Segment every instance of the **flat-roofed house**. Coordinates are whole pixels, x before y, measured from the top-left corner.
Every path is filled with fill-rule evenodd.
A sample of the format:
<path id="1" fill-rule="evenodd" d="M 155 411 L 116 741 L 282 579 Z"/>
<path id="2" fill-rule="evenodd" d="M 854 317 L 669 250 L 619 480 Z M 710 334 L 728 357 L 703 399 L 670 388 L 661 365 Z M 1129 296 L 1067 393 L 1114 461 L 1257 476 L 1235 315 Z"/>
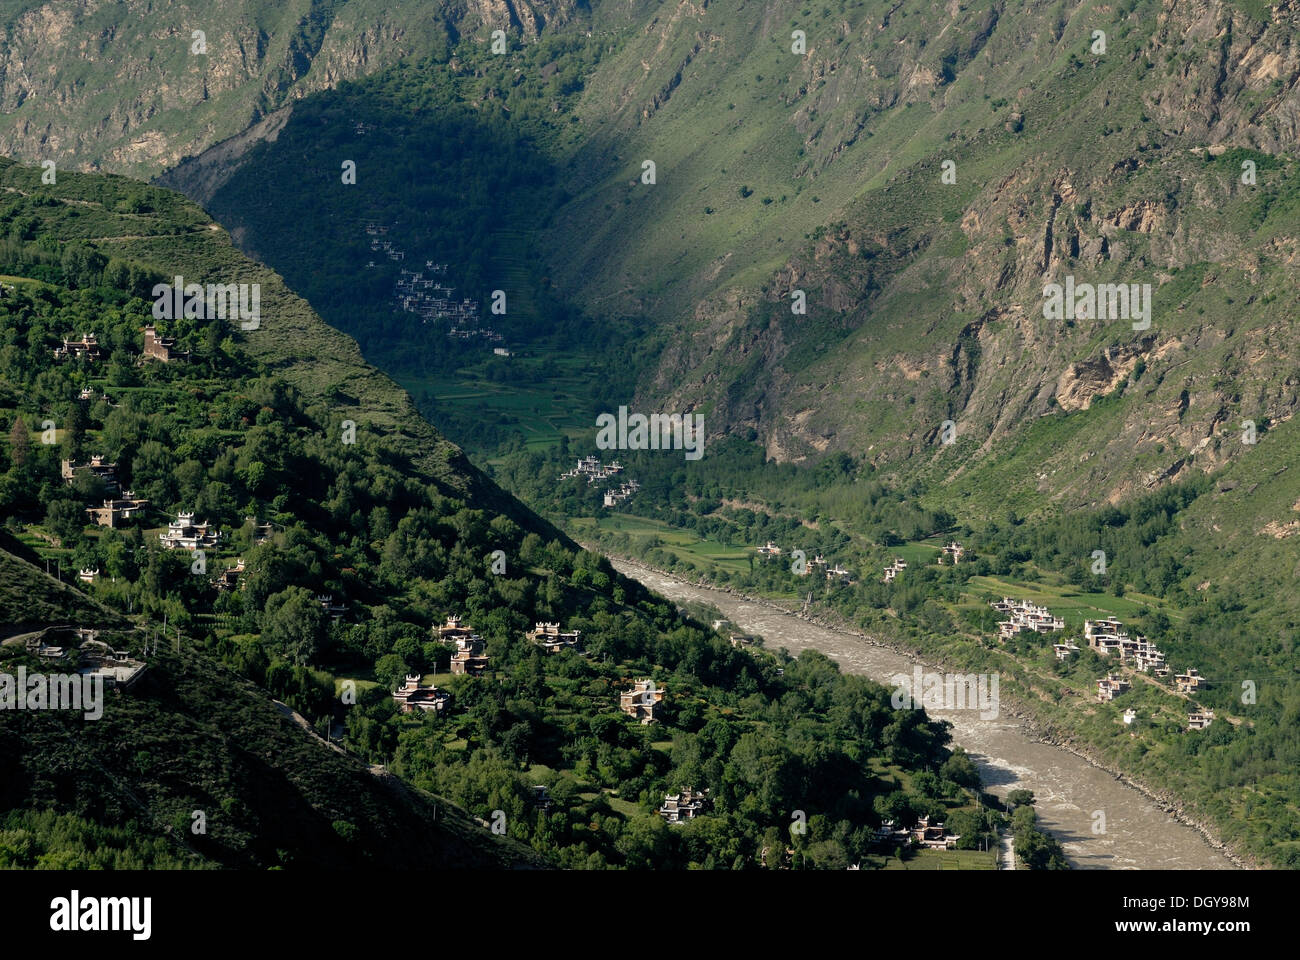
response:
<path id="1" fill-rule="evenodd" d="M 650 724 L 656 721 L 659 708 L 664 696 L 664 690 L 655 688 L 653 680 L 636 681 L 631 689 L 620 694 L 620 709 L 627 715 L 638 720 L 643 724 Z"/>
<path id="2" fill-rule="evenodd" d="M 1066 660 L 1074 654 L 1079 652 L 1080 648 L 1072 639 L 1063 643 L 1054 644 L 1053 647 L 1056 659 L 1062 661 Z"/>
<path id="3" fill-rule="evenodd" d="M 107 644 L 96 639 L 86 639 L 81 643 L 78 673 L 91 678 L 101 677 L 105 687 L 123 691 L 128 690 L 138 682 L 145 672 L 146 664 L 142 661 L 132 658 L 126 653 L 117 651 Z"/>
<path id="4" fill-rule="evenodd" d="M 220 542 L 221 534 L 205 522 L 194 522 L 194 513 L 181 511 L 175 521 L 170 521 L 167 532 L 158 534 L 161 545 L 166 549 L 184 549 L 192 551 L 214 547 Z"/>
<path id="5" fill-rule="evenodd" d="M 1114 674 L 1110 674 L 1105 678 L 1097 681 L 1098 687 L 1097 699 L 1101 702 L 1109 702 L 1116 696 L 1126 691 L 1131 687 L 1128 681 L 1121 676 Z"/>
<path id="6" fill-rule="evenodd" d="M 912 841 L 918 845 L 927 849 L 940 850 L 947 850 L 956 849 L 957 842 L 961 839 L 960 835 L 949 834 L 942 821 L 932 821 L 927 817 L 921 817 L 910 832 Z"/>
<path id="7" fill-rule="evenodd" d="M 456 647 L 452 654 L 450 663 L 451 673 L 461 675 L 479 676 L 487 669 L 490 659 L 484 652 L 485 646 L 483 639 L 476 635 L 466 637 L 460 636 L 455 639 Z"/>
<path id="8" fill-rule="evenodd" d="M 666 795 L 663 803 L 657 812 L 670 824 L 681 823 L 692 819 L 709 808 L 708 790 L 696 791 L 691 788 L 687 788 L 679 793 Z"/>
<path id="9" fill-rule="evenodd" d="M 78 340 L 62 339 L 62 346 L 54 349 L 54 360 L 59 361 L 69 359 L 87 359 L 93 361 L 100 361 L 103 357 L 103 352 L 97 341 L 96 335 L 92 333 L 86 333 Z"/>
<path id="10" fill-rule="evenodd" d="M 407 675 L 402 686 L 391 695 L 403 713 L 410 713 L 416 711 L 442 713 L 451 702 L 451 694 L 434 686 L 424 687 L 420 685 L 420 675 Z"/>
<path id="11" fill-rule="evenodd" d="M 1011 601 L 1008 606 L 1005 600 L 1002 605 L 990 604 L 996 609 L 1001 609 L 1010 615 L 1010 619 L 999 623 L 999 633 L 1002 638 L 1009 638 L 1023 631 L 1042 633 L 1064 630 L 1065 624 L 1063 618 L 1054 616 L 1047 608 L 1022 601 Z"/>
<path id="12" fill-rule="evenodd" d="M 104 500 L 102 506 L 85 508 L 97 525 L 114 528 L 124 521 L 134 519 L 141 515 L 149 506 L 149 500 L 135 497 L 133 491 L 124 491 L 120 497 Z"/>
<path id="13" fill-rule="evenodd" d="M 474 631 L 468 624 L 464 623 L 463 618 L 457 615 L 449 615 L 444 625 L 436 626 L 432 629 L 439 640 L 450 642 L 463 637 L 467 638 L 474 635 Z"/>
<path id="14" fill-rule="evenodd" d="M 580 631 L 575 630 L 566 632 L 562 631 L 558 623 L 537 622 L 532 630 L 525 633 L 528 639 L 539 646 L 548 654 L 553 654 L 565 649 L 580 650 Z"/>
<path id="15" fill-rule="evenodd" d="M 108 461 L 104 455 L 93 455 L 87 463 L 78 464 L 73 460 L 66 459 L 61 461 L 61 475 L 67 485 L 72 485 L 79 471 L 91 474 L 103 482 L 110 492 L 118 490 L 117 472 L 117 464 Z"/>
<path id="16" fill-rule="evenodd" d="M 244 560 L 240 558 L 235 565 L 224 570 L 213 580 L 214 586 L 220 591 L 231 590 L 237 587 L 241 576 L 246 571 Z"/>
<path id="17" fill-rule="evenodd" d="M 143 352 L 145 357 L 167 362 L 179 359 L 187 359 L 191 355 L 187 352 L 177 349 L 175 338 L 158 336 L 155 326 L 151 324 L 144 327 L 144 335 Z"/>

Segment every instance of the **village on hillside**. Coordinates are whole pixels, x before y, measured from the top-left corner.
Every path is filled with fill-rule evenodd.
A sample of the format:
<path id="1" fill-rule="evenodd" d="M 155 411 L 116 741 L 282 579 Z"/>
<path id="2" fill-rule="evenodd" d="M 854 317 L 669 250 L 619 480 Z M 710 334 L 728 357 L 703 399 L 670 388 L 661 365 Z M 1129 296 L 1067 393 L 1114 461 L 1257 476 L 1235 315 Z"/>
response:
<path id="1" fill-rule="evenodd" d="M 445 283 L 449 264 L 426 260 L 423 270 L 411 270 L 403 266 L 395 283 L 393 302 L 397 309 L 418 316 L 422 324 L 436 323 L 445 326 L 445 334 L 449 339 L 465 341 L 481 341 L 492 346 L 495 355 L 511 356 L 513 352 L 504 346 L 505 338 L 500 332 L 482 323 L 479 300 L 468 297 L 457 297 L 456 288 Z M 394 263 L 406 263 L 406 252 L 388 238 L 391 226 L 368 219 L 363 224 L 370 251 L 381 255 Z M 366 265 L 367 270 L 378 266 L 372 258 Z"/>
<path id="2" fill-rule="evenodd" d="M 619 478 L 623 472 L 623 466 L 616 460 L 605 463 L 593 456 L 579 458 L 573 468 L 560 474 L 558 479 L 585 478 L 589 487 Z M 610 485 L 604 492 L 602 505 L 606 508 L 614 507 L 631 497 L 640 487 L 636 480 L 629 479 L 615 485 Z"/>
<path id="3" fill-rule="evenodd" d="M 1164 678 L 1172 674 L 1164 655 L 1153 642 L 1140 635 L 1130 635 L 1119 618 L 1111 617 L 1084 620 L 1081 638 L 1089 649 L 1101 657 L 1117 659 L 1121 672 L 1111 671 L 1096 681 L 1096 701 L 1107 704 L 1132 689 L 1132 675 L 1138 673 Z M 989 602 L 989 606 L 1010 618 L 998 624 L 1000 643 L 1021 633 L 1059 633 L 1066 629 L 1064 619 L 1051 613 L 1047 608 L 1021 600 L 1005 597 Z M 1186 672 L 1174 675 L 1174 693 L 1189 697 L 1205 682 L 1196 668 L 1189 668 Z M 1188 713 L 1187 730 L 1198 730 L 1207 728 L 1215 717 L 1213 711 L 1204 710 L 1193 703 Z M 1073 638 L 1052 644 L 1056 660 L 1065 661 L 1078 654 L 1081 648 Z M 1123 716 L 1124 725 L 1132 725 L 1137 713 L 1129 708 Z"/>

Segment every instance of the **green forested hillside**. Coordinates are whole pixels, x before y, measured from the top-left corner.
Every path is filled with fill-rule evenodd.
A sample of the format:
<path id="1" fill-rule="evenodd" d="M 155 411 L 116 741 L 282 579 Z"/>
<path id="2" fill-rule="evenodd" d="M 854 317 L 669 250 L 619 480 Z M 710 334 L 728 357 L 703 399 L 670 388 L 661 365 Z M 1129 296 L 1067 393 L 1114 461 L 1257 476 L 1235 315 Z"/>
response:
<path id="1" fill-rule="evenodd" d="M 1009 506 L 987 521 L 959 519 L 942 487 L 892 487 L 865 463 L 840 454 L 812 468 L 767 463 L 737 440 L 688 470 L 651 451 L 625 455 L 625 469 L 642 487 L 619 509 L 602 508 L 599 492 L 578 481 L 549 480 L 573 461 L 567 452 L 510 454 L 496 469 L 500 481 L 547 514 L 567 518 L 572 535 L 612 555 L 636 557 L 662 569 L 811 608 L 901 646 L 968 670 L 997 671 L 1008 694 L 1025 706 L 1045 735 L 1080 748 L 1173 799 L 1183 811 L 1257 862 L 1295 867 L 1300 831 L 1293 800 L 1300 788 L 1295 772 L 1300 742 L 1300 668 L 1295 641 L 1300 612 L 1292 585 L 1300 565 L 1296 445 L 1292 421 L 1269 432 L 1264 449 L 1208 477 L 1194 477 L 1108 508 L 1027 519 Z M 1171 676 L 1161 679 L 1092 652 L 1082 637 L 1084 620 L 1112 617 L 1157 644 L 1175 673 L 1195 667 L 1204 679 L 1191 696 L 1178 691 Z M 1065 619 L 1064 632 L 998 641 L 999 615 L 988 604 L 1006 597 L 1029 600 Z M 1108 704 L 1096 702 L 1097 681 L 1119 670 L 1133 686 Z M 958 566 L 940 563 L 941 548 L 956 539 L 969 554 Z M 1189 731 L 1187 715 L 1198 707 L 1215 711 L 1208 730 Z M 1052 648 L 1064 638 L 1074 639 L 1082 651 L 1062 662 Z M 844 583 L 812 565 L 815 557 L 848 571 Z M 891 584 L 882 575 L 896 557 L 909 565 Z M 779 544 L 783 556 L 765 559 L 755 548 Z M 806 574 L 795 571 L 794 550 L 802 550 Z M 1120 723 L 1127 710 L 1136 712 L 1137 727 Z"/>
<path id="2" fill-rule="evenodd" d="M 89 862 L 164 866 L 193 859 L 184 844 L 160 845 L 196 809 L 219 808 L 196 862 L 238 866 L 289 864 L 534 862 L 508 847 L 489 846 L 490 831 L 527 843 L 550 864 L 572 867 L 801 866 L 883 865 L 873 829 L 885 818 L 909 825 L 925 814 L 952 821 L 969 850 L 987 842 L 1003 816 L 982 792 L 974 765 L 922 711 L 893 710 L 886 688 L 841 673 L 823 656 L 741 651 L 583 551 L 468 464 L 462 453 L 416 416 L 408 398 L 266 269 L 238 255 L 222 232 L 176 195 L 121 179 L 68 175 L 44 187 L 35 168 L 0 166 L 0 213 L 8 287 L 0 303 L 0 420 L 3 436 L 0 516 L 17 550 L 92 577 L 81 589 L 141 629 L 107 636 L 150 664 L 142 682 L 111 700 L 101 722 L 43 713 L 0 715 L 7 748 L 5 861 L 24 866 Z M 154 283 L 180 275 L 195 282 L 260 283 L 262 313 L 254 330 L 210 315 L 156 320 L 175 354 L 165 362 L 142 352 Z M 146 504 L 140 516 L 92 526 L 85 510 L 116 494 L 101 477 L 79 470 L 65 484 L 60 463 L 82 464 L 95 455 L 114 465 L 115 484 Z M 452 650 L 433 629 L 459 614 L 482 636 L 488 661 L 482 675 L 446 675 Z M 402 714 L 390 694 L 409 675 L 430 679 L 453 698 L 440 713 Z M 710 810 L 678 829 L 654 812 L 671 789 L 708 789 Z M 640 725 L 619 710 L 620 694 L 641 678 L 665 693 L 656 724 Z M 539 619 L 582 631 L 582 649 L 548 657 L 523 635 Z M 222 533 L 199 550 L 162 548 L 169 521 L 188 514 Z M 481 830 L 458 820 L 427 832 L 433 802 L 413 790 L 429 790 L 487 824 Z M 69 836 L 99 836 L 113 857 L 74 860 Z M 86 603 L 47 603 L 49 621 L 86 626 Z M 0 620 L 32 628 L 42 622 L 6 593 Z M 79 785 L 101 766 L 115 788 L 98 802 Z M 32 658 L 20 642 L 4 647 L 10 666 Z M 297 726 L 266 701 L 268 693 L 302 716 Z M 379 781 L 363 764 L 380 764 L 401 782 Z M 95 346 L 59 359 L 65 340 Z M 339 758 L 320 740 L 329 736 L 351 755 Z M 166 624 L 164 649 L 143 647 Z M 1043 865 L 1064 864 L 1049 842 Z M 427 845 L 397 839 L 425 829 Z"/>

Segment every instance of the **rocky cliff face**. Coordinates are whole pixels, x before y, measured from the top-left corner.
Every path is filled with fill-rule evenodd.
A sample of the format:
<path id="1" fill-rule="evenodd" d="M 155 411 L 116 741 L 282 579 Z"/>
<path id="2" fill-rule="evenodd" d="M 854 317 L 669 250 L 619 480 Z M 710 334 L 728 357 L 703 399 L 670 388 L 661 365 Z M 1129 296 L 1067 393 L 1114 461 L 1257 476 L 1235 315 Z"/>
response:
<path id="1" fill-rule="evenodd" d="M 426 55 L 462 34 L 487 37 L 494 28 L 528 40 L 550 22 L 564 22 L 580 11 L 578 0 L 462 0 L 443 4 L 418 0 L 287 0 L 218 0 L 214 2 L 135 0 L 59 0 L 25 3 L 0 29 L 0 153 L 28 162 L 52 160 L 61 168 L 110 171 L 147 178 L 242 132 L 292 100 L 380 69 L 404 57 Z"/>
<path id="2" fill-rule="evenodd" d="M 644 387 L 644 401 L 674 409 L 707 404 L 716 430 L 757 429 L 772 458 L 798 461 L 842 448 L 891 471 L 971 484 L 990 483 L 1068 504 L 1112 501 L 1245 454 L 1246 420 L 1260 428 L 1290 419 L 1298 401 L 1292 349 L 1300 171 L 1292 158 L 1300 100 L 1296 5 L 1276 4 L 1261 18 L 1229 3 L 1169 1 L 1151 23 L 1134 17 L 1109 25 L 1106 54 L 1089 52 L 1087 17 L 1063 24 L 1066 39 L 1021 61 L 1015 95 L 975 124 L 960 95 L 972 81 L 994 87 L 1006 65 L 980 54 L 1013 36 L 1039 39 L 1054 28 L 1044 11 L 969 19 L 941 41 L 960 51 L 938 95 L 924 107 L 942 145 L 842 206 L 822 236 L 791 257 L 762 285 L 733 283 L 700 299 L 691 312 L 691 336 L 677 337 Z M 1048 317 L 1044 287 L 1067 280 L 1081 287 L 1150 285 L 1150 323 L 1106 296 L 1065 316 Z M 858 56 L 853 40 L 812 71 L 827 77 L 884 73 L 873 56 Z M 894 71 L 894 89 L 874 101 L 888 114 L 926 82 L 924 53 L 911 71 Z M 824 162 L 837 153 L 822 125 L 817 149 Z M 834 95 L 823 92 L 805 113 L 834 109 Z M 808 295 L 808 315 L 791 313 L 794 291 Z M 954 161 L 955 183 L 944 183 L 944 160 Z M 953 425 L 956 442 L 942 444 L 945 421 Z"/>

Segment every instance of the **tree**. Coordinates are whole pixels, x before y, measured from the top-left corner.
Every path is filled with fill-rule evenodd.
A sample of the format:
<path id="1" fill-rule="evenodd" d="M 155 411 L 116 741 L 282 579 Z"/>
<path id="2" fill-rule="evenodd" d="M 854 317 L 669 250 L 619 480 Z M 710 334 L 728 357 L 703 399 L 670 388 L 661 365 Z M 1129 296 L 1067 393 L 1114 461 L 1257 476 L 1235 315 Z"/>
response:
<path id="1" fill-rule="evenodd" d="M 375 664 L 374 671 L 376 679 L 388 690 L 394 690 L 398 688 L 408 672 L 408 667 L 402 657 L 394 653 L 390 653 L 381 657 Z"/>
<path id="2" fill-rule="evenodd" d="M 47 528 L 65 543 L 72 541 L 81 536 L 85 525 L 85 517 L 84 510 L 78 502 L 66 499 L 57 499 L 50 502 L 45 521 Z"/>
<path id="3" fill-rule="evenodd" d="M 1032 791 L 1025 789 L 1017 789 L 1009 792 L 1006 798 L 1007 804 L 1012 807 L 1016 807 L 1024 805 L 1031 805 L 1035 803 L 1035 799 Z"/>
<path id="4" fill-rule="evenodd" d="M 978 789 L 981 783 L 979 774 L 974 764 L 964 750 L 957 748 L 949 759 L 940 767 L 940 775 L 945 779 L 952 781 L 960 786 L 972 789 Z"/>
<path id="5" fill-rule="evenodd" d="M 28 429 L 21 416 L 16 416 L 9 436 L 10 456 L 12 463 L 15 467 L 21 467 L 25 465 L 29 457 L 30 449 L 30 438 Z"/>
<path id="6" fill-rule="evenodd" d="M 327 636 L 327 616 L 310 591 L 298 586 L 291 586 L 267 599 L 264 610 L 263 639 L 274 648 L 280 650 L 292 662 L 299 665 L 307 665 L 319 651 Z"/>

